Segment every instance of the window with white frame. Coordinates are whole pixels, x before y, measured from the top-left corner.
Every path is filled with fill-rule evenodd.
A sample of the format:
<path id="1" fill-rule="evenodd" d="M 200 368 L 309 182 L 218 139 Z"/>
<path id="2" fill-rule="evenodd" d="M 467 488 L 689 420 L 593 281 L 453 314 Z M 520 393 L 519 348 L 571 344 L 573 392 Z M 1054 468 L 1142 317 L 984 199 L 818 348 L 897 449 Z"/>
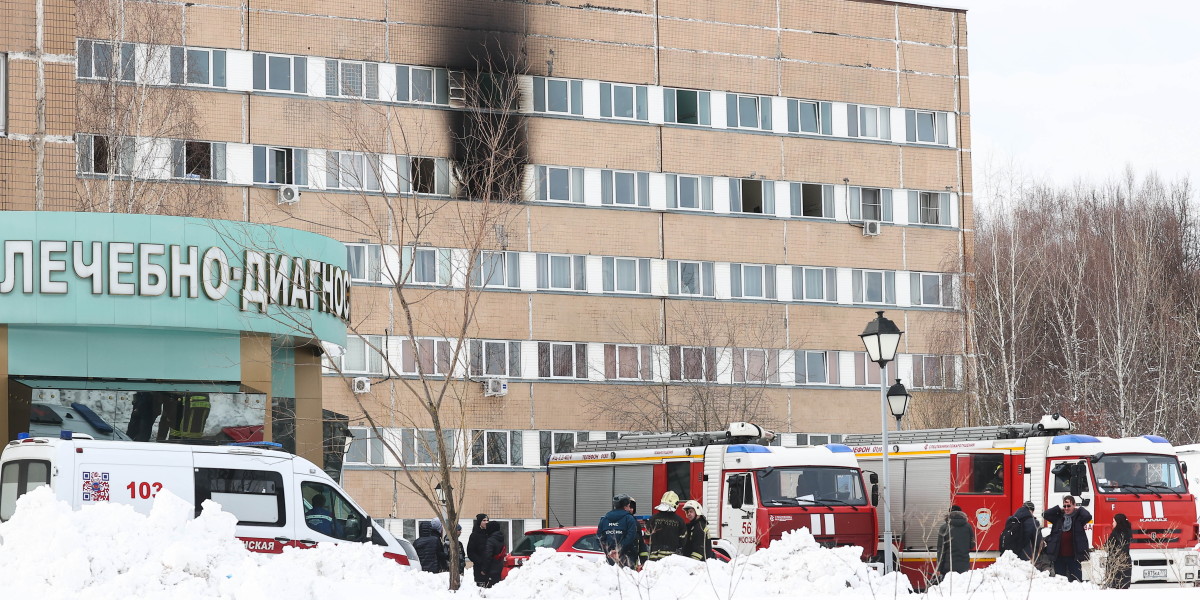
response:
<path id="1" fill-rule="evenodd" d="M 953 294 L 952 290 L 953 278 L 952 274 L 930 273 L 910 273 L 910 301 L 913 306 L 953 306 Z"/>
<path id="2" fill-rule="evenodd" d="M 909 191 L 909 222 L 915 224 L 938 225 L 951 225 L 951 194 L 946 192 L 939 193 L 933 192 Z"/>
<path id="3" fill-rule="evenodd" d="M 574 452 L 577 441 L 586 441 L 588 437 L 588 432 L 560 431 L 539 431 L 539 444 L 540 464 L 544 465 L 548 464 L 549 457 L 553 454 L 569 453 Z"/>
<path id="4" fill-rule="evenodd" d="M 379 155 L 350 152 L 328 151 L 326 155 L 325 169 L 326 175 L 326 189 L 360 190 L 365 191 L 380 191 L 380 159 Z"/>
<path id="5" fill-rule="evenodd" d="M 406 246 L 402 248 L 402 273 L 406 274 L 408 283 L 423 285 L 449 285 L 451 278 L 451 253 L 449 249 L 442 249 Z"/>
<path id="6" fill-rule="evenodd" d="M 779 351 L 774 349 L 740 348 L 732 348 L 732 359 L 733 382 L 738 383 L 779 383 Z"/>
<path id="7" fill-rule="evenodd" d="M 951 356 L 925 355 L 912 355 L 912 383 L 914 388 L 954 388 L 956 379 L 955 372 L 955 358 Z"/>
<path id="8" fill-rule="evenodd" d="M 398 65 L 396 69 L 397 102 L 405 102 L 447 105 L 449 101 L 449 86 L 447 69 L 439 68 Z"/>
<path id="9" fill-rule="evenodd" d="M 822 102 L 788 99 L 787 103 L 788 119 L 788 131 L 792 133 L 804 133 L 826 135 L 832 135 L 832 104 L 828 102 Z"/>
<path id="10" fill-rule="evenodd" d="M 86 174 L 117 175 L 127 176 L 132 174 L 135 154 L 135 139 L 130 137 L 115 137 L 86 134 L 77 134 L 77 145 L 78 171 Z"/>
<path id="11" fill-rule="evenodd" d="M 704 91 L 666 88 L 664 92 L 664 120 L 668 123 L 710 126 L 711 122 L 711 92 Z"/>
<path id="12" fill-rule="evenodd" d="M 260 146 L 253 146 L 253 175 L 255 183 L 307 185 L 308 155 L 306 149 L 295 148 Z"/>
<path id="13" fill-rule="evenodd" d="M 471 435 L 471 464 L 477 466 L 521 466 L 523 462 L 523 431 L 489 430 L 472 430 Z"/>
<path id="14" fill-rule="evenodd" d="M 521 343 L 516 341 L 488 340 L 471 340 L 469 344 L 469 352 L 470 372 L 472 376 L 478 376 L 521 377 Z"/>
<path id="15" fill-rule="evenodd" d="M 717 366 L 716 349 L 711 347 L 675 346 L 669 346 L 668 351 L 669 377 L 670 381 L 715 382 L 717 378 Z"/>
<path id="16" fill-rule="evenodd" d="M 7 53 L 0 53 L 0 135 L 4 135 L 8 133 L 8 71 L 9 69 Z"/>
<path id="17" fill-rule="evenodd" d="M 77 74 L 79 78 L 87 79 L 116 80 L 132 82 L 136 79 L 136 44 L 80 39 L 77 43 Z"/>
<path id="18" fill-rule="evenodd" d="M 754 179 L 730 179 L 730 211 L 736 213 L 775 215 L 775 187 L 774 182 Z"/>
<path id="19" fill-rule="evenodd" d="M 384 441 L 376 430 L 370 427 L 350 427 L 351 441 L 345 455 L 344 462 L 349 463 L 381 465 L 386 464 L 388 455 Z"/>
<path id="20" fill-rule="evenodd" d="M 578 80 L 541 77 L 533 77 L 534 112 L 582 115 L 583 111 L 582 90 L 582 81 Z"/>
<path id="21" fill-rule="evenodd" d="M 877 363 L 870 361 L 869 355 L 865 352 L 852 352 L 853 357 L 855 374 L 854 386 L 880 386 L 880 368 Z M 897 361 L 893 360 L 887 364 L 887 382 L 893 382 L 897 377 Z"/>
<path id="22" fill-rule="evenodd" d="M 402 168 L 400 172 L 409 176 L 401 182 L 401 192 L 411 192 L 415 194 L 446 196 L 450 194 L 450 167 L 448 159 L 431 157 L 417 157 L 400 157 L 402 167 L 407 161 L 407 168 Z"/>
<path id="23" fill-rule="evenodd" d="M 727 126 L 731 128 L 743 128 L 772 130 L 772 117 L 771 108 L 772 98 L 768 96 L 748 95 L 730 93 L 726 95 L 727 105 Z"/>
<path id="24" fill-rule="evenodd" d="M 652 380 L 653 373 L 652 346 L 642 345 L 616 344 L 604 344 L 604 369 L 605 379 L 612 380 L 634 380 L 647 381 Z"/>
<path id="25" fill-rule="evenodd" d="M 381 254 L 382 247 L 378 244 L 356 243 L 347 243 L 348 268 L 352 281 L 375 282 L 382 282 Z"/>
<path id="26" fill-rule="evenodd" d="M 852 299 L 853 303 L 880 304 L 895 304 L 895 271 L 887 271 L 854 269 L 852 273 L 853 288 L 852 293 Z"/>
<path id="27" fill-rule="evenodd" d="M 400 431 L 400 450 L 401 458 L 405 466 L 436 464 L 438 457 L 438 438 L 435 431 L 431 429 L 417 429 L 405 428 Z M 457 451 L 457 442 L 458 430 L 443 430 L 442 445 L 447 455 L 452 461 Z"/>
<path id="28" fill-rule="evenodd" d="M 602 204 L 622 206 L 638 206 L 645 207 L 649 206 L 649 173 L 643 172 L 618 171 L 605 169 L 601 171 Z"/>
<path id="29" fill-rule="evenodd" d="M 836 293 L 836 269 L 831 267 L 808 267 L 794 266 L 792 270 L 792 296 L 794 300 L 801 301 L 835 302 L 837 300 Z"/>
<path id="30" fill-rule="evenodd" d="M 253 70 L 253 89 L 258 90 L 288 92 L 303 94 L 307 93 L 307 59 L 303 57 L 259 53 L 255 53 L 252 58 Z"/>
<path id="31" fill-rule="evenodd" d="M 603 288 L 605 292 L 628 293 L 638 293 L 645 294 L 650 293 L 650 259 L 641 258 L 604 257 L 602 261 L 603 271 Z"/>
<path id="32" fill-rule="evenodd" d="M 883 107 L 863 106 L 850 103 L 847 107 L 848 137 L 891 140 L 890 109 Z"/>
<path id="33" fill-rule="evenodd" d="M 379 335 L 352 335 L 347 338 L 347 345 L 344 353 L 341 357 L 341 372 L 348 374 L 357 374 L 380 375 L 384 373 L 384 365 L 383 356 L 381 352 L 384 347 L 384 337 Z"/>
<path id="34" fill-rule="evenodd" d="M 880 188 L 850 187 L 850 221 L 876 221 L 893 222 L 892 199 L 892 190 Z"/>
<path id="35" fill-rule="evenodd" d="M 477 287 L 496 288 L 509 288 L 514 289 L 520 287 L 519 253 L 503 251 L 480 251 L 477 255 L 472 273 L 472 285 Z"/>
<path id="36" fill-rule="evenodd" d="M 673 208 L 709 211 L 713 210 L 712 197 L 713 177 L 669 174 L 666 176 L 667 186 L 667 196 L 668 208 Z"/>
<path id="37" fill-rule="evenodd" d="M 220 87 L 226 87 L 226 50 L 187 48 L 173 45 L 170 49 L 170 83 L 175 84 Z"/>
<path id="38" fill-rule="evenodd" d="M 825 351 L 797 350 L 794 357 L 796 384 L 801 385 L 817 384 L 826 385 L 838 385 L 840 380 L 839 359 L 840 353 L 836 351 Z"/>
<path id="39" fill-rule="evenodd" d="M 600 107 L 601 117 L 617 119 L 639 120 L 644 121 L 648 119 L 648 113 L 647 86 L 600 82 Z"/>
<path id="40" fill-rule="evenodd" d="M 936 111 L 926 111 L 909 109 L 905 111 L 906 121 L 906 138 L 909 143 L 948 145 L 948 113 Z"/>
<path id="41" fill-rule="evenodd" d="M 219 142 L 171 140 L 172 174 L 174 178 L 220 181 L 226 181 L 226 144 Z"/>
<path id="42" fill-rule="evenodd" d="M 584 169 L 578 168 L 543 166 L 537 166 L 537 200 L 544 201 L 584 203 Z"/>
<path id="43" fill-rule="evenodd" d="M 454 342 L 444 339 L 422 338 L 412 338 L 404 337 L 400 339 L 401 351 L 401 372 L 407 374 L 436 375 L 450 375 L 453 369 L 454 349 Z"/>
<path id="44" fill-rule="evenodd" d="M 587 370 L 587 343 L 572 343 L 538 342 L 538 375 L 542 378 L 561 378 L 586 379 L 588 375 Z"/>
<path id="45" fill-rule="evenodd" d="M 330 97 L 341 97 L 375 99 L 379 99 L 379 65 L 375 63 L 327 59 L 325 76 L 326 80 L 326 95 Z"/>
<path id="46" fill-rule="evenodd" d="M 751 298 L 776 299 L 776 267 L 772 265 L 761 265 L 733 263 L 731 267 L 731 296 L 735 298 Z"/>
<path id="47" fill-rule="evenodd" d="M 714 297 L 713 279 L 714 275 L 714 263 L 709 262 L 683 261 L 669 260 L 668 265 L 668 294 L 674 295 Z"/>
<path id="48" fill-rule="evenodd" d="M 537 273 L 537 289 L 552 290 L 586 291 L 585 257 L 581 255 L 568 255 L 539 253 L 536 257 Z"/>
<path id="49" fill-rule="evenodd" d="M 832 185 L 826 185 L 802 183 L 790 183 L 791 216 L 798 217 L 827 218 L 831 219 L 835 217 L 834 204 L 834 193 Z"/>

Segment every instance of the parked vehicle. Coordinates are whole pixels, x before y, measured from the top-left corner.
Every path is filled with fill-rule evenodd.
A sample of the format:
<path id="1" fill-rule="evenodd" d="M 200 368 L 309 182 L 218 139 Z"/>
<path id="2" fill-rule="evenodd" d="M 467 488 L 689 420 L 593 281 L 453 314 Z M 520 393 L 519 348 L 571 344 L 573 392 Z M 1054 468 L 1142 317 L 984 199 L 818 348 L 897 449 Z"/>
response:
<path id="1" fill-rule="evenodd" d="M 865 559 L 874 555 L 878 534 L 873 491 L 869 493 L 856 457 L 848 446 L 838 444 L 798 447 L 766 446 L 771 434 L 750 423 L 732 423 L 726 431 L 670 434 L 629 434 L 614 440 L 584 442 L 572 453 L 551 455 L 548 466 L 549 480 L 548 523 L 560 526 L 591 525 L 610 509 L 613 494 L 628 494 L 648 509 L 668 490 L 676 492 L 681 501 L 696 499 L 703 505 L 715 546 L 728 554 L 747 554 L 770 545 L 785 532 L 806 527 L 822 544 L 863 546 Z"/>
<path id="2" fill-rule="evenodd" d="M 894 543 L 901 566 L 916 586 L 922 586 L 934 568 L 938 527 L 951 504 L 962 508 L 975 532 L 977 550 L 971 553 L 973 567 L 987 566 L 1000 555 L 999 541 L 1005 522 L 1025 501 L 1032 501 L 1036 517 L 1070 493 L 1093 514 L 1093 522 L 1084 526 L 1092 548 L 1091 566 L 1084 564 L 1085 580 L 1103 577 L 1104 547 L 1116 513 L 1124 513 L 1133 525 L 1132 581 L 1194 584 L 1200 576 L 1200 554 L 1194 548 L 1197 543 L 1195 496 L 1189 491 L 1176 451 L 1164 438 L 1151 435 L 1117 439 L 1070 433 L 1071 423 L 1058 415 L 1048 415 L 1035 424 L 889 432 L 890 494 Z M 864 469 L 880 469 L 882 457 L 879 435 L 853 435 L 843 439 L 856 453 Z"/>
<path id="3" fill-rule="evenodd" d="M 57 498 L 77 508 L 107 502 L 130 505 L 139 512 L 148 513 L 157 494 L 166 490 L 194 504 L 197 516 L 204 500 L 213 500 L 238 518 L 237 536 L 251 552 L 281 553 L 286 546 L 309 548 L 322 543 L 362 543 L 379 545 L 384 555 L 402 565 L 420 567 L 411 544 L 378 527 L 329 476 L 311 462 L 288 453 L 255 445 L 209 446 L 100 440 L 63 431 L 60 438 L 26 437 L 8 443 L 0 456 L 0 522 L 12 518 L 17 497 L 41 486 L 51 486 Z"/>
<path id="4" fill-rule="evenodd" d="M 506 578 L 512 569 L 522 566 L 537 549 L 546 548 L 576 556 L 590 561 L 603 562 L 605 558 L 596 535 L 596 526 L 587 527 L 561 527 L 537 529 L 526 533 L 507 556 L 501 579 Z"/>

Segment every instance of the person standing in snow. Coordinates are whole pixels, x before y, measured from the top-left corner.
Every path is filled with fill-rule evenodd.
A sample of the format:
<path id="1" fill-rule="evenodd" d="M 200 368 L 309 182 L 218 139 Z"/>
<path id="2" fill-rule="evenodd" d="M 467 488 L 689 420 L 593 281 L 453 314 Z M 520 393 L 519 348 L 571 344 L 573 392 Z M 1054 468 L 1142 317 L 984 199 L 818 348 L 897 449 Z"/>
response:
<path id="1" fill-rule="evenodd" d="M 658 560 L 681 552 L 685 535 L 685 524 L 683 520 L 676 512 L 678 501 L 678 495 L 672 491 L 667 491 L 661 499 L 660 504 L 656 506 L 654 515 L 648 520 L 647 527 L 650 537 L 648 560 Z"/>
<path id="2" fill-rule="evenodd" d="M 695 500 L 689 500 L 684 503 L 684 516 L 687 521 L 684 540 L 681 555 L 698 560 L 704 560 L 710 556 L 711 546 L 706 518 L 703 514 L 704 510 L 701 504 Z"/>
<path id="3" fill-rule="evenodd" d="M 465 565 L 468 560 L 464 546 L 460 540 L 462 529 L 461 525 L 456 524 L 454 533 L 445 535 L 442 541 L 443 547 L 443 551 L 447 558 L 447 568 L 449 568 L 450 544 L 457 544 L 458 548 L 459 562 L 459 574 L 462 575 L 465 571 Z"/>
<path id="4" fill-rule="evenodd" d="M 1001 550 L 1010 550 L 1019 558 L 1031 562 L 1041 550 L 1042 542 L 1036 518 L 1033 514 L 1034 504 L 1030 501 L 1026 501 L 1006 522 L 1004 532 L 1001 537 Z"/>
<path id="5" fill-rule="evenodd" d="M 597 527 L 597 535 L 602 550 L 605 554 L 609 563 L 636 569 L 641 545 L 641 528 L 633 514 L 636 509 L 635 500 L 628 495 L 619 494 L 613 498 L 613 509 L 604 515 L 600 520 Z"/>
<path id="6" fill-rule="evenodd" d="M 1132 565 L 1130 553 L 1130 547 L 1132 539 L 1131 525 L 1126 515 L 1118 512 L 1114 517 L 1113 528 L 1105 544 L 1107 552 L 1107 565 L 1106 582 L 1111 589 L 1129 589 L 1132 575 Z"/>
<path id="7" fill-rule="evenodd" d="M 1090 546 L 1084 528 L 1092 519 L 1090 512 L 1085 508 L 1078 506 L 1074 497 L 1070 495 L 1065 495 L 1061 506 L 1053 506 L 1043 513 L 1043 518 L 1052 524 L 1051 532 L 1046 541 L 1046 552 L 1054 558 L 1055 575 L 1066 576 L 1069 581 L 1082 581 L 1081 562 L 1087 561 L 1090 555 Z"/>
<path id="8" fill-rule="evenodd" d="M 446 572 L 448 563 L 448 557 L 445 553 L 441 538 L 442 530 L 441 520 L 436 518 L 427 523 L 420 523 L 418 530 L 419 534 L 413 545 L 421 564 L 422 570 L 427 572 L 436 573 Z"/>
<path id="9" fill-rule="evenodd" d="M 487 529 L 490 521 L 487 514 L 480 513 L 476 516 L 466 548 L 467 556 L 472 563 L 475 584 L 480 587 L 487 587 L 489 562 L 486 552 L 486 546 L 489 535 Z"/>
<path id="10" fill-rule="evenodd" d="M 938 538 L 938 573 L 943 576 L 952 571 L 958 573 L 963 573 L 970 569 L 970 554 L 975 548 L 975 538 L 973 529 L 966 515 L 959 506 L 953 505 L 939 529 Z"/>
<path id="11" fill-rule="evenodd" d="M 487 528 L 488 535 L 485 546 L 485 553 L 487 557 L 487 579 L 485 587 L 491 587 L 500 581 L 507 553 L 505 537 L 499 523 L 489 521 Z"/>

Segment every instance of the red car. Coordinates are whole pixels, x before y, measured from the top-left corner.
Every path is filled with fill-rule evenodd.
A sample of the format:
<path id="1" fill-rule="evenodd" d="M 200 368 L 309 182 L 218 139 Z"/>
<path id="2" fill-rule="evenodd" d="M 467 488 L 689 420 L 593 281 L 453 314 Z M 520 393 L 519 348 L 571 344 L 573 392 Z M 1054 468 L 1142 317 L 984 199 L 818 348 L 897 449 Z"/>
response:
<path id="1" fill-rule="evenodd" d="M 538 529 L 527 532 L 507 556 L 501 578 L 506 578 L 511 569 L 522 566 L 537 548 L 548 548 L 578 556 L 584 559 L 599 562 L 604 560 L 604 555 L 600 548 L 595 526 L 580 526 L 576 527 L 562 527 Z"/>

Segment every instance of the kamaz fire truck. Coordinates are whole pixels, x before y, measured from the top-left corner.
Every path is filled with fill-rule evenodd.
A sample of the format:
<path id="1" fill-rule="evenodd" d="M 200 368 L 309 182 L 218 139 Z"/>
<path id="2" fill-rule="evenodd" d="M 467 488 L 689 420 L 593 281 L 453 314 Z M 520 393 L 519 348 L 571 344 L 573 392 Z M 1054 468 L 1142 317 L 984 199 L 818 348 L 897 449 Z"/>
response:
<path id="1" fill-rule="evenodd" d="M 1084 565 L 1084 578 L 1098 580 L 1104 578 L 1104 545 L 1117 513 L 1125 513 L 1134 529 L 1131 550 L 1132 582 L 1198 582 L 1196 506 L 1175 450 L 1166 439 L 1151 435 L 1117 439 L 1070 433 L 1071 423 L 1058 415 L 1048 415 L 1036 424 L 889 432 L 890 494 L 894 544 L 901 568 L 918 587 L 935 568 L 938 530 L 951 504 L 959 506 L 967 515 L 975 531 L 977 550 L 971 554 L 974 567 L 987 566 L 1000 555 L 999 539 L 1007 519 L 1026 501 L 1032 501 L 1041 524 L 1041 513 L 1070 493 L 1094 516 L 1085 528 L 1092 547 L 1092 560 Z M 864 470 L 880 470 L 882 457 L 879 435 L 851 435 L 843 440 L 853 448 Z"/>
<path id="2" fill-rule="evenodd" d="M 732 423 L 726 431 L 669 434 L 629 434 L 614 440 L 585 442 L 573 453 L 551 455 L 549 462 L 548 523 L 554 526 L 594 525 L 609 509 L 614 494 L 628 494 L 638 502 L 638 515 L 647 514 L 667 490 L 674 491 L 682 500 L 695 499 L 703 505 L 715 545 L 726 551 L 746 554 L 767 546 L 787 531 L 808 527 L 818 542 L 831 546 L 851 545 L 864 547 L 864 555 L 873 554 L 878 534 L 873 489 L 868 490 L 855 456 L 847 445 L 835 444 L 800 447 L 768 446 L 770 434 L 752 423 Z"/>

